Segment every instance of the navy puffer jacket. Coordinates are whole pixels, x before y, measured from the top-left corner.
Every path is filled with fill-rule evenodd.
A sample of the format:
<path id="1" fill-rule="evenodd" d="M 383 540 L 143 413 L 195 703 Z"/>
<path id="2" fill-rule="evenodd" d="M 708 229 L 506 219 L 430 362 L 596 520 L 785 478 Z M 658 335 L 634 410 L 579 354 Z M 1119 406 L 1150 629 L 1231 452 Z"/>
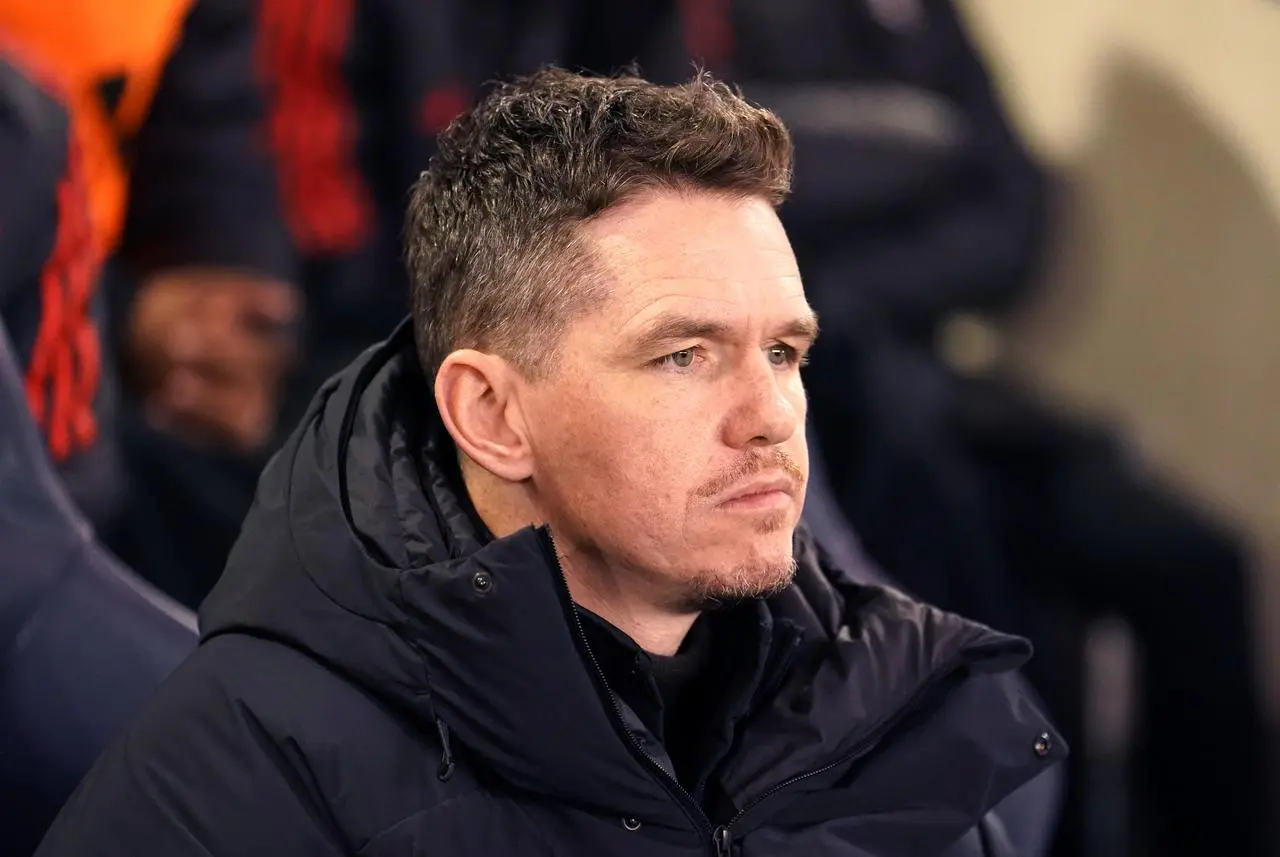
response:
<path id="1" fill-rule="evenodd" d="M 825 560 L 804 534 L 797 537 L 798 575 L 793 587 L 757 607 L 766 645 L 742 657 L 757 659 L 763 680 L 751 705 L 713 778 L 733 811 L 713 819 L 677 784 L 664 749 L 605 683 L 573 610 L 548 531 L 531 528 L 495 541 L 482 541 L 445 465 L 452 450 L 439 443 L 407 326 L 324 387 L 303 424 L 264 474 L 256 503 L 222 581 L 202 609 L 202 645 L 89 775 L 42 846 L 41 855 L 233 855 L 424 855 L 428 857 L 694 855 L 845 857 L 1010 857 L 994 807 L 1064 756 L 1064 743 L 1014 679 L 1029 644 L 876 587 L 861 586 Z"/>

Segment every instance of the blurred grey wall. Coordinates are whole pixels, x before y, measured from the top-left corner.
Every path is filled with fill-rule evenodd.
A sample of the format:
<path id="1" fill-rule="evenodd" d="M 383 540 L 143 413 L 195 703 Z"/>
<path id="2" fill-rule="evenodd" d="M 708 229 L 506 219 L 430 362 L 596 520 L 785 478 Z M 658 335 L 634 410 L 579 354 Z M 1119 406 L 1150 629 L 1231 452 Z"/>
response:
<path id="1" fill-rule="evenodd" d="M 1046 299 L 1010 341 L 1013 353 L 1066 396 L 1120 418 L 1144 453 L 1185 486 L 1248 527 L 1264 552 L 1258 573 L 1258 609 L 1272 710 L 1280 712 L 1280 627 L 1269 620 L 1280 615 L 1280 4 L 1264 0 L 1077 0 L 959 0 L 990 58 L 1015 117 L 1031 142 L 1065 183 L 1060 230 L 1046 277 Z"/>

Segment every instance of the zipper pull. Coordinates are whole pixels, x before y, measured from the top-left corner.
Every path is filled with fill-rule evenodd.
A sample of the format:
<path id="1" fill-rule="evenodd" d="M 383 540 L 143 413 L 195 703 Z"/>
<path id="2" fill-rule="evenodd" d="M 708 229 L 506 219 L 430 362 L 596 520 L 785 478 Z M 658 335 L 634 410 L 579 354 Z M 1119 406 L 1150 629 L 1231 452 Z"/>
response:
<path id="1" fill-rule="evenodd" d="M 716 857 L 732 857 L 733 844 L 732 831 L 728 826 L 721 826 L 716 828 L 713 834 L 713 841 Z"/>

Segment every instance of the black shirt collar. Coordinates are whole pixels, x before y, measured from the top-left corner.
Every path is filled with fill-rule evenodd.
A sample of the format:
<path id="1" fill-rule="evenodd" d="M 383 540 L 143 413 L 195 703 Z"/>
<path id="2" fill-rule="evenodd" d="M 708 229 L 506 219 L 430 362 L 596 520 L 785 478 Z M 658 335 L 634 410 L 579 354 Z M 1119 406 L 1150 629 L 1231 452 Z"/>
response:
<path id="1" fill-rule="evenodd" d="M 658 656 L 645 652 L 632 639 L 605 620 L 585 608 L 576 606 L 586 638 L 611 690 L 634 712 L 642 724 L 666 750 L 678 780 L 697 797 L 711 774 L 731 746 L 738 721 L 748 712 L 760 689 L 773 640 L 771 615 L 762 601 L 752 600 L 700 615 L 675 656 Z"/>

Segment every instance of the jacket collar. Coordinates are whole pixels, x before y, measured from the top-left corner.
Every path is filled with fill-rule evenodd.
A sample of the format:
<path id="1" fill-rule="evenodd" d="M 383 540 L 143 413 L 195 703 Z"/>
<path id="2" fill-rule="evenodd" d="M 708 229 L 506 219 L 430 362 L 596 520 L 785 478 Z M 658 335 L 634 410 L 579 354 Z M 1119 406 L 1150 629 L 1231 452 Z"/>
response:
<path id="1" fill-rule="evenodd" d="M 487 543 L 449 477 L 447 452 L 434 445 L 433 415 L 422 408 L 424 383 L 407 325 L 323 388 L 300 428 L 268 468 L 225 575 L 201 611 L 203 637 L 238 631 L 267 635 L 305 651 L 433 731 L 438 720 L 456 736 L 463 760 L 471 756 L 514 790 L 679 829 L 697 821 L 674 783 L 660 773 L 625 724 L 584 639 L 547 529 L 529 529 Z M 729 797 L 741 806 L 766 797 L 780 782 L 819 783 L 812 771 L 878 745 L 925 694 L 969 673 L 1011 671 L 1030 654 L 1025 642 L 921 605 L 888 590 L 858 586 L 827 564 L 802 533 L 797 539 L 798 576 L 794 585 L 767 604 L 769 616 L 804 629 L 804 643 L 794 653 L 789 682 L 744 720 L 740 748 L 723 770 Z M 962 760 L 976 790 L 992 805 L 1002 796 L 986 787 L 1003 759 L 1015 757 L 1006 747 L 979 747 L 981 758 L 954 759 L 957 748 L 940 747 L 937 763 L 953 767 Z M 1016 721 L 1015 701 L 988 705 L 987 715 L 998 725 Z M 1010 782 L 1038 770 L 1031 764 L 1002 768 Z M 927 798 L 932 780 L 923 776 L 913 800 Z"/>

